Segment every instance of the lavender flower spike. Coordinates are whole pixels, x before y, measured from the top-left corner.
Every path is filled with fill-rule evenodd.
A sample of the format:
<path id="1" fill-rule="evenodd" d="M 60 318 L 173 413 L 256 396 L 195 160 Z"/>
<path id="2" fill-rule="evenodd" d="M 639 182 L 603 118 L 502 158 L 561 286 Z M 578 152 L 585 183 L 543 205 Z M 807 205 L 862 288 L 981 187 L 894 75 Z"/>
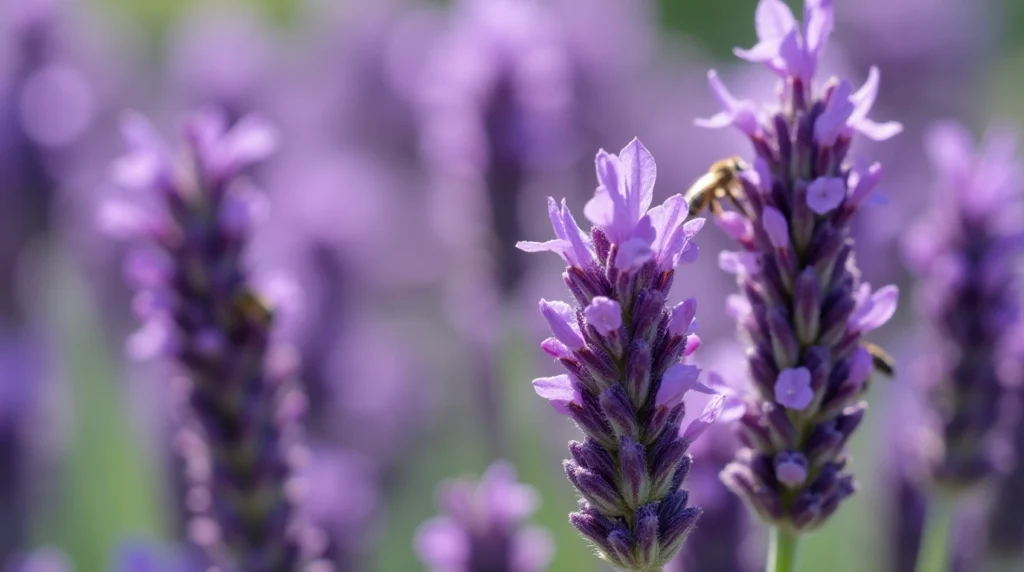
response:
<path id="1" fill-rule="evenodd" d="M 756 157 L 751 170 L 741 173 L 742 196 L 737 196 L 737 213 L 748 221 L 744 232 L 735 235 L 741 250 L 721 253 L 720 267 L 737 275 L 740 291 L 730 305 L 748 345 L 747 355 L 751 389 L 746 412 L 738 422 L 744 446 L 722 474 L 723 482 L 791 542 L 779 550 L 795 549 L 795 534 L 821 525 L 856 488 L 846 471 L 845 443 L 861 421 L 867 405 L 860 400 L 872 371 L 872 358 L 864 344 L 864 334 L 883 325 L 895 313 L 898 291 L 891 285 L 874 292 L 859 278 L 849 220 L 879 183 L 880 165 L 850 167 L 846 157 L 856 132 L 881 140 L 900 131 L 899 123 L 878 124 L 866 118 L 877 90 L 878 73 L 873 68 L 864 87 L 854 93 L 848 81 L 833 79 L 816 89 L 813 82 L 817 63 L 832 27 L 833 9 L 829 0 L 807 0 L 803 29 L 782 0 L 760 0 L 755 21 L 760 44 L 750 50 L 736 50 L 743 59 L 764 63 L 781 77 L 781 107 L 757 108 L 752 102 L 733 99 L 714 72 L 709 73 L 710 86 L 727 109 L 712 119 L 697 122 L 710 128 L 734 124 L 751 139 Z"/>
<path id="2" fill-rule="evenodd" d="M 139 190 L 151 209 L 134 211 L 134 217 L 119 216 L 122 231 L 133 231 L 138 244 L 127 260 L 126 275 L 138 290 L 132 306 L 145 324 L 129 341 L 129 350 L 140 358 L 162 355 L 174 361 L 187 404 L 177 446 L 185 457 L 191 488 L 187 498 L 195 515 L 189 527 L 193 539 L 205 548 L 209 558 L 223 569 L 271 572 L 296 570 L 300 565 L 299 529 L 287 490 L 292 471 L 287 459 L 292 458 L 303 399 L 292 382 L 295 354 L 269 340 L 275 317 L 251 286 L 241 260 L 256 210 L 253 193 L 240 176 L 245 167 L 268 156 L 275 144 L 274 133 L 259 120 L 244 117 L 228 132 L 220 115 L 209 113 L 193 116 L 185 125 L 183 150 L 174 156 L 145 119 L 130 114 L 122 126 L 130 153 L 112 164 L 112 176 L 118 185 Z M 121 206 L 114 211 L 124 214 L 131 207 Z"/>
<path id="3" fill-rule="evenodd" d="M 538 496 L 533 488 L 517 482 L 514 468 L 509 463 L 498 461 L 488 468 L 478 483 L 465 480 L 457 480 L 443 484 L 438 490 L 438 504 L 444 515 L 424 522 L 416 533 L 415 546 L 419 557 L 429 570 L 436 572 L 544 572 L 553 556 L 554 544 L 547 531 L 539 527 L 523 526 L 522 522 L 535 511 L 538 505 Z"/>
<path id="4" fill-rule="evenodd" d="M 928 459 L 933 479 L 941 486 L 961 489 L 1006 472 L 1016 412 L 1019 370 L 1012 346 L 1021 317 L 1020 296 L 1021 280 L 1016 266 L 1024 249 L 1024 228 L 1020 223 L 1024 210 L 1021 162 L 1016 160 L 1017 133 L 993 130 L 982 148 L 976 149 L 970 133 L 954 123 L 939 123 L 927 132 L 927 146 L 940 179 L 932 208 L 907 235 L 905 243 L 908 260 L 920 276 L 920 304 L 931 326 L 933 347 L 921 381 L 929 395 L 937 446 L 934 457 Z"/>
<path id="5" fill-rule="evenodd" d="M 529 252 L 550 250 L 560 254 L 568 266 L 563 276 L 576 305 L 541 300 L 541 311 L 555 333 L 541 347 L 561 363 L 568 373 L 533 381 L 537 393 L 574 420 L 586 436 L 583 442 L 570 442 L 571 459 L 563 463 L 569 479 L 582 495 L 579 512 L 570 514 L 570 521 L 612 565 L 629 570 L 660 570 L 675 555 L 702 512 L 687 505 L 688 493 L 680 488 L 692 462 L 686 450 L 721 409 L 722 400 L 715 400 L 700 418 L 680 431 L 684 410 L 682 398 L 689 389 L 710 393 L 698 380 L 700 369 L 681 362 L 700 344 L 693 332 L 696 305 L 692 299 L 671 308 L 665 307 L 677 264 L 696 259 L 697 247 L 691 240 L 703 225 L 703 218 L 686 222 L 688 211 L 682 195 L 671 196 L 664 204 L 649 210 L 656 176 L 655 160 L 636 138 L 616 156 L 600 150 L 596 160 L 599 187 L 584 212 L 594 226 L 589 236 L 582 232 L 563 201 L 561 207 L 549 198 L 549 211 L 557 239 L 543 243 L 521 242 L 516 246 Z"/>

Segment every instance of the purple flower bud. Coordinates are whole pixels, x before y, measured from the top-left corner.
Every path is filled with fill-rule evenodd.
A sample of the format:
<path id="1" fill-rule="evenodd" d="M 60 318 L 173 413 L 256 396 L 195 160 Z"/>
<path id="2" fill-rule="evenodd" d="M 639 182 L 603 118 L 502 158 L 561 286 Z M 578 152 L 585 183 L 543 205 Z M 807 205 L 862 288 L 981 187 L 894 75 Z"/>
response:
<path id="1" fill-rule="evenodd" d="M 557 341 L 547 340 L 542 347 L 579 380 L 574 394 L 566 376 L 541 379 L 538 393 L 569 414 L 587 436 L 586 444 L 569 444 L 573 459 L 564 463 L 567 476 L 585 500 L 580 511 L 570 515 L 570 522 L 613 564 L 624 569 L 659 569 L 674 557 L 701 511 L 686 507 L 686 494 L 678 490 L 690 466 L 685 449 L 717 416 L 722 407 L 712 408 L 682 431 L 683 397 L 688 390 L 714 393 L 697 380 L 700 369 L 680 362 L 700 345 L 694 332 L 696 303 L 692 298 L 668 311 L 665 302 L 678 264 L 691 261 L 697 250 L 692 240 L 703 224 L 702 218 L 687 222 L 686 200 L 676 194 L 661 206 L 650 208 L 656 174 L 655 162 L 643 145 L 634 140 L 617 155 L 599 151 L 595 163 L 599 186 L 584 212 L 593 225 L 590 241 L 571 244 L 578 232 L 574 225 L 566 234 L 565 211 L 551 216 L 557 239 L 547 244 L 519 243 L 527 251 L 551 250 L 560 253 L 568 265 L 565 279 L 577 302 L 576 309 L 541 301 L 541 309 Z M 586 322 L 583 333 L 578 328 L 580 314 Z"/>
<path id="2" fill-rule="evenodd" d="M 762 216 L 762 225 L 764 230 L 772 244 L 777 248 L 782 249 L 786 249 L 790 247 L 790 241 L 788 224 L 779 210 L 773 207 L 765 207 Z"/>
<path id="3" fill-rule="evenodd" d="M 776 478 L 782 483 L 788 487 L 793 488 L 800 487 L 806 481 L 808 474 L 808 465 L 806 457 L 802 454 L 798 452 L 783 452 L 776 456 L 775 461 L 775 470 Z"/>

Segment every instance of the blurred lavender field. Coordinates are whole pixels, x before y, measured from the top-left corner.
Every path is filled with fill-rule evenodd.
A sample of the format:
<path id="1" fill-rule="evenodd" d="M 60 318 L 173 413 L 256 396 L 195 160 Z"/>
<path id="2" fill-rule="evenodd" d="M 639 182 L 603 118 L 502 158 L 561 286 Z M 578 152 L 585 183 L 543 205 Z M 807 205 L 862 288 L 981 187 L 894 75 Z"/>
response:
<path id="1" fill-rule="evenodd" d="M 148 117 L 173 150 L 190 111 L 218 109 L 223 126 L 243 131 L 256 116 L 277 148 L 247 165 L 243 201 L 212 223 L 221 232 L 252 238 L 247 248 L 228 257 L 273 309 L 274 331 L 254 334 L 296 380 L 304 429 L 273 414 L 273 447 L 295 437 L 303 446 L 255 464 L 296 467 L 280 488 L 295 496 L 291 518 L 312 525 L 300 543 L 342 571 L 504 570 L 470 554 L 462 543 L 483 542 L 529 571 L 607 570 L 566 520 L 578 499 L 560 464 L 579 431 L 536 396 L 529 380 L 561 371 L 535 348 L 548 334 L 536 300 L 566 298 L 555 257 L 525 255 L 514 244 L 551 236 L 545 197 L 562 198 L 578 214 L 594 192 L 594 154 L 639 138 L 659 161 L 655 205 L 686 189 L 716 161 L 735 154 L 754 159 L 741 135 L 693 125 L 719 108 L 707 86 L 707 70 L 715 68 L 736 94 L 773 101 L 772 73 L 735 64 L 732 47 L 754 45 L 754 0 L 681 1 L 677 0 L 0 0 L 0 571 L 193 571 L 204 533 L 190 513 L 218 503 L 195 480 L 232 480 L 202 462 L 180 411 L 189 385 L 157 357 L 183 350 L 158 290 L 160 261 L 131 241 L 165 197 L 116 184 L 139 172 L 117 172 L 126 109 Z M 938 241 L 948 217 L 910 224 L 949 201 L 950 169 L 930 139 L 935 120 L 956 120 L 976 135 L 1024 124 L 1024 3 L 1013 0 L 836 0 L 835 30 L 820 67 L 860 85 L 874 64 L 883 78 L 872 116 L 903 123 L 899 137 L 856 145 L 855 153 L 886 166 L 879 201 L 864 207 L 853 223 L 864 282 L 901 287 L 900 311 L 872 340 L 897 358 L 897 374 L 870 385 L 870 412 L 852 442 L 851 466 L 861 491 L 801 545 L 800 572 L 912 571 L 924 510 L 915 455 L 925 441 L 917 378 L 932 375 L 929 321 L 944 313 L 929 291 L 950 276 L 940 267 L 915 265 L 914 243 Z M 706 514 L 669 570 L 740 572 L 763 569 L 765 534 L 717 477 L 739 446 L 728 428 L 716 423 L 690 450 L 695 460 L 684 487 Z M 700 258 L 675 280 L 672 303 L 697 298 L 701 347 L 693 362 L 740 386 L 746 370 L 729 306 L 736 280 L 717 266 L 730 237 L 710 223 L 699 235 Z M 965 540 L 957 570 L 978 570 L 988 536 L 1011 570 L 1023 570 L 1024 515 L 1024 470 L 1011 460 L 1024 446 L 1024 423 L 1007 412 L 1004 440 L 993 445 L 992 471 L 1010 473 L 991 493 L 1006 509 L 991 518 L 985 496 L 955 518 Z M 991 273 L 1005 288 L 992 312 L 1013 357 L 1000 371 L 1016 400 L 1024 386 L 1024 333 L 1018 259 Z M 1024 211 L 1016 203 L 979 224 L 1009 244 L 1024 237 Z M 1022 152 L 993 147 L 984 165 L 1019 183 Z M 698 416 L 706 399 L 687 397 L 688 420 Z"/>

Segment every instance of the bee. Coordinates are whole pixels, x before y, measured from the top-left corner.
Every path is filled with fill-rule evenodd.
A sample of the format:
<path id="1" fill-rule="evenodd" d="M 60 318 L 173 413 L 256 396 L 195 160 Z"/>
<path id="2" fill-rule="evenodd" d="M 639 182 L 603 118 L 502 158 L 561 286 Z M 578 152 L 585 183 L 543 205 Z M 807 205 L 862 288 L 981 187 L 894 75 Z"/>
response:
<path id="1" fill-rule="evenodd" d="M 236 301 L 237 307 L 246 320 L 256 324 L 269 325 L 272 321 L 273 317 L 273 313 L 268 304 L 263 298 L 251 291 L 246 290 L 236 295 Z"/>
<path id="2" fill-rule="evenodd" d="M 872 343 L 867 342 L 863 344 L 865 348 L 871 356 L 875 371 L 891 379 L 895 374 L 895 359 L 879 346 Z"/>
<path id="3" fill-rule="evenodd" d="M 717 161 L 710 167 L 709 171 L 698 179 L 685 193 L 684 198 L 687 202 L 691 216 L 709 207 L 714 215 L 722 215 L 721 201 L 727 198 L 738 208 L 744 210 L 740 202 L 744 195 L 743 189 L 738 174 L 750 167 L 740 158 L 735 156 Z"/>

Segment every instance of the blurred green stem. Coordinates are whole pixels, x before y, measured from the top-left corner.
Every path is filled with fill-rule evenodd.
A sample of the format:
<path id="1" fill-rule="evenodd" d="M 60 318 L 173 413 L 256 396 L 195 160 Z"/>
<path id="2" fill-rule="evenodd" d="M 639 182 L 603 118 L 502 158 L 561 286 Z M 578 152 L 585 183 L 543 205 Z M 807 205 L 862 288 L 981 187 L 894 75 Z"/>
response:
<path id="1" fill-rule="evenodd" d="M 922 543 L 921 552 L 918 559 L 917 572 L 946 572 L 950 565 L 949 558 L 952 552 L 952 529 L 957 501 L 957 496 L 947 491 L 937 491 L 931 498 L 927 513 L 927 519 Z"/>
<path id="2" fill-rule="evenodd" d="M 989 559 L 985 572 L 1017 572 L 1024 569 L 1024 557 L 1018 557 L 1002 555 L 992 555 Z"/>
<path id="3" fill-rule="evenodd" d="M 778 527 L 773 527 L 770 532 L 768 555 L 766 567 L 766 572 L 794 572 L 796 568 L 796 560 L 799 536 L 796 532 Z"/>

